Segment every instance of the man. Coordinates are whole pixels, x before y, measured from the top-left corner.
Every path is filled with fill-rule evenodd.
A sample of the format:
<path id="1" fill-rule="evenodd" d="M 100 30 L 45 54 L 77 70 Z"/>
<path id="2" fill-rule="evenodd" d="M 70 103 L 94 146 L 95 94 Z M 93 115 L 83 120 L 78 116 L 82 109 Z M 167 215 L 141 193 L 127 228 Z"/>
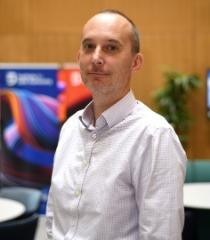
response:
<path id="1" fill-rule="evenodd" d="M 78 112 L 67 120 L 61 131 L 59 143 L 56 152 L 47 210 L 47 233 L 49 239 L 59 240 L 63 239 L 92 240 L 180 240 L 183 224 L 183 185 L 185 174 L 185 168 L 186 156 L 173 129 L 162 117 L 155 113 L 135 98 L 130 88 L 131 75 L 143 65 L 143 57 L 139 50 L 139 39 L 138 32 L 133 22 L 122 13 L 112 10 L 106 10 L 95 15 L 85 24 L 82 34 L 78 59 L 83 82 L 92 91 L 93 101 L 83 110 Z"/>

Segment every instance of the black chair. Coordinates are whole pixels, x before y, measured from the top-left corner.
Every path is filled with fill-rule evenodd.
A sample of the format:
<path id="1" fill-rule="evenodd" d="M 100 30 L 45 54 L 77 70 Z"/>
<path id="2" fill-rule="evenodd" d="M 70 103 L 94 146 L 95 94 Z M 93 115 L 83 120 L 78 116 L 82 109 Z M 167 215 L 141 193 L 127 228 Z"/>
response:
<path id="1" fill-rule="evenodd" d="M 41 191 L 36 189 L 23 187 L 5 187 L 0 190 L 0 197 L 12 199 L 20 202 L 23 203 L 26 209 L 25 213 L 22 216 L 21 214 L 21 218 L 24 218 L 33 214 L 38 212 L 40 206 L 42 194 Z"/>
<path id="2" fill-rule="evenodd" d="M 34 240 L 35 235 L 38 221 L 39 215 L 36 213 L 26 217 L 27 218 L 18 219 L 1 223 L 0 224 L 0 239 L 3 240 Z"/>
<path id="3" fill-rule="evenodd" d="M 196 219 L 196 211 L 192 209 L 186 208 L 185 209 L 185 221 L 183 230 L 182 235 L 182 240 L 195 240 L 199 239 L 197 238 Z"/>

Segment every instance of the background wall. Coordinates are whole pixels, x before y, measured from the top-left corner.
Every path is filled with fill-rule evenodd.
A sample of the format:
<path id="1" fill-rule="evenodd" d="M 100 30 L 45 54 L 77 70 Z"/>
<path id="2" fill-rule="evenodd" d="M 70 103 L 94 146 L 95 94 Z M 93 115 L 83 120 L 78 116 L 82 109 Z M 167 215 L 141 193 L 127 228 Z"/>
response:
<path id="1" fill-rule="evenodd" d="M 192 95 L 189 104 L 190 110 L 194 118 L 194 123 L 190 132 L 189 146 L 187 150 L 189 158 L 210 158 L 210 120 L 207 119 L 206 96 L 206 73 L 208 66 L 210 69 L 210 0 L 124 0 L 89 0 L 84 1 L 72 0 L 0 0 L 0 62 L 75 62 L 78 48 L 81 30 L 83 25 L 89 17 L 98 11 L 107 8 L 116 8 L 124 12 L 131 17 L 140 29 L 142 42 L 141 41 L 142 49 L 145 59 L 145 64 L 143 69 L 133 77 L 133 86 L 136 96 L 154 109 L 152 97 L 153 91 L 162 85 L 164 81 L 161 69 L 163 65 L 167 65 L 172 69 L 190 73 L 198 73 L 203 80 L 202 88 Z"/>

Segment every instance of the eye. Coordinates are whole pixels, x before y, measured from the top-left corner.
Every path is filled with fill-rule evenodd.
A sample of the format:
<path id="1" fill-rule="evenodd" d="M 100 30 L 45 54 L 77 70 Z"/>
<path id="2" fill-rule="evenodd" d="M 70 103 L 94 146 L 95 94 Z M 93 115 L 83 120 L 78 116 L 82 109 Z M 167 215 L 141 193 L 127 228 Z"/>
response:
<path id="1" fill-rule="evenodd" d="M 87 43 L 89 42 L 83 44 L 83 49 L 87 51 L 89 51 L 95 48 L 95 45 L 92 43 Z"/>
<path id="2" fill-rule="evenodd" d="M 113 53 L 118 51 L 119 50 L 118 46 L 113 44 L 110 44 L 106 46 L 105 49 L 108 53 L 109 52 Z"/>

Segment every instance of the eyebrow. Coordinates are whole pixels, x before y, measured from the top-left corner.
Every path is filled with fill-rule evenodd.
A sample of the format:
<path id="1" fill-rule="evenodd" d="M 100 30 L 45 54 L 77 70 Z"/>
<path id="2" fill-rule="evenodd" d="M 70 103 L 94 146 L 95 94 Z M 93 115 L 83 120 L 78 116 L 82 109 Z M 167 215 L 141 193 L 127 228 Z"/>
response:
<path id="1" fill-rule="evenodd" d="M 80 42 L 83 43 L 88 42 L 93 40 L 89 39 L 91 38 L 88 38 L 84 39 Z"/>
<path id="2" fill-rule="evenodd" d="M 121 46 L 122 46 L 121 42 L 117 40 L 113 39 L 109 39 L 107 40 L 106 41 L 106 42 L 115 44 Z M 81 43 L 83 44 L 87 42 L 91 42 L 95 40 L 91 39 L 92 38 L 86 38 L 84 39 L 83 39 Z"/>
<path id="3" fill-rule="evenodd" d="M 122 46 L 121 42 L 117 40 L 113 39 L 108 40 L 109 43 L 113 43 L 117 45 Z"/>

